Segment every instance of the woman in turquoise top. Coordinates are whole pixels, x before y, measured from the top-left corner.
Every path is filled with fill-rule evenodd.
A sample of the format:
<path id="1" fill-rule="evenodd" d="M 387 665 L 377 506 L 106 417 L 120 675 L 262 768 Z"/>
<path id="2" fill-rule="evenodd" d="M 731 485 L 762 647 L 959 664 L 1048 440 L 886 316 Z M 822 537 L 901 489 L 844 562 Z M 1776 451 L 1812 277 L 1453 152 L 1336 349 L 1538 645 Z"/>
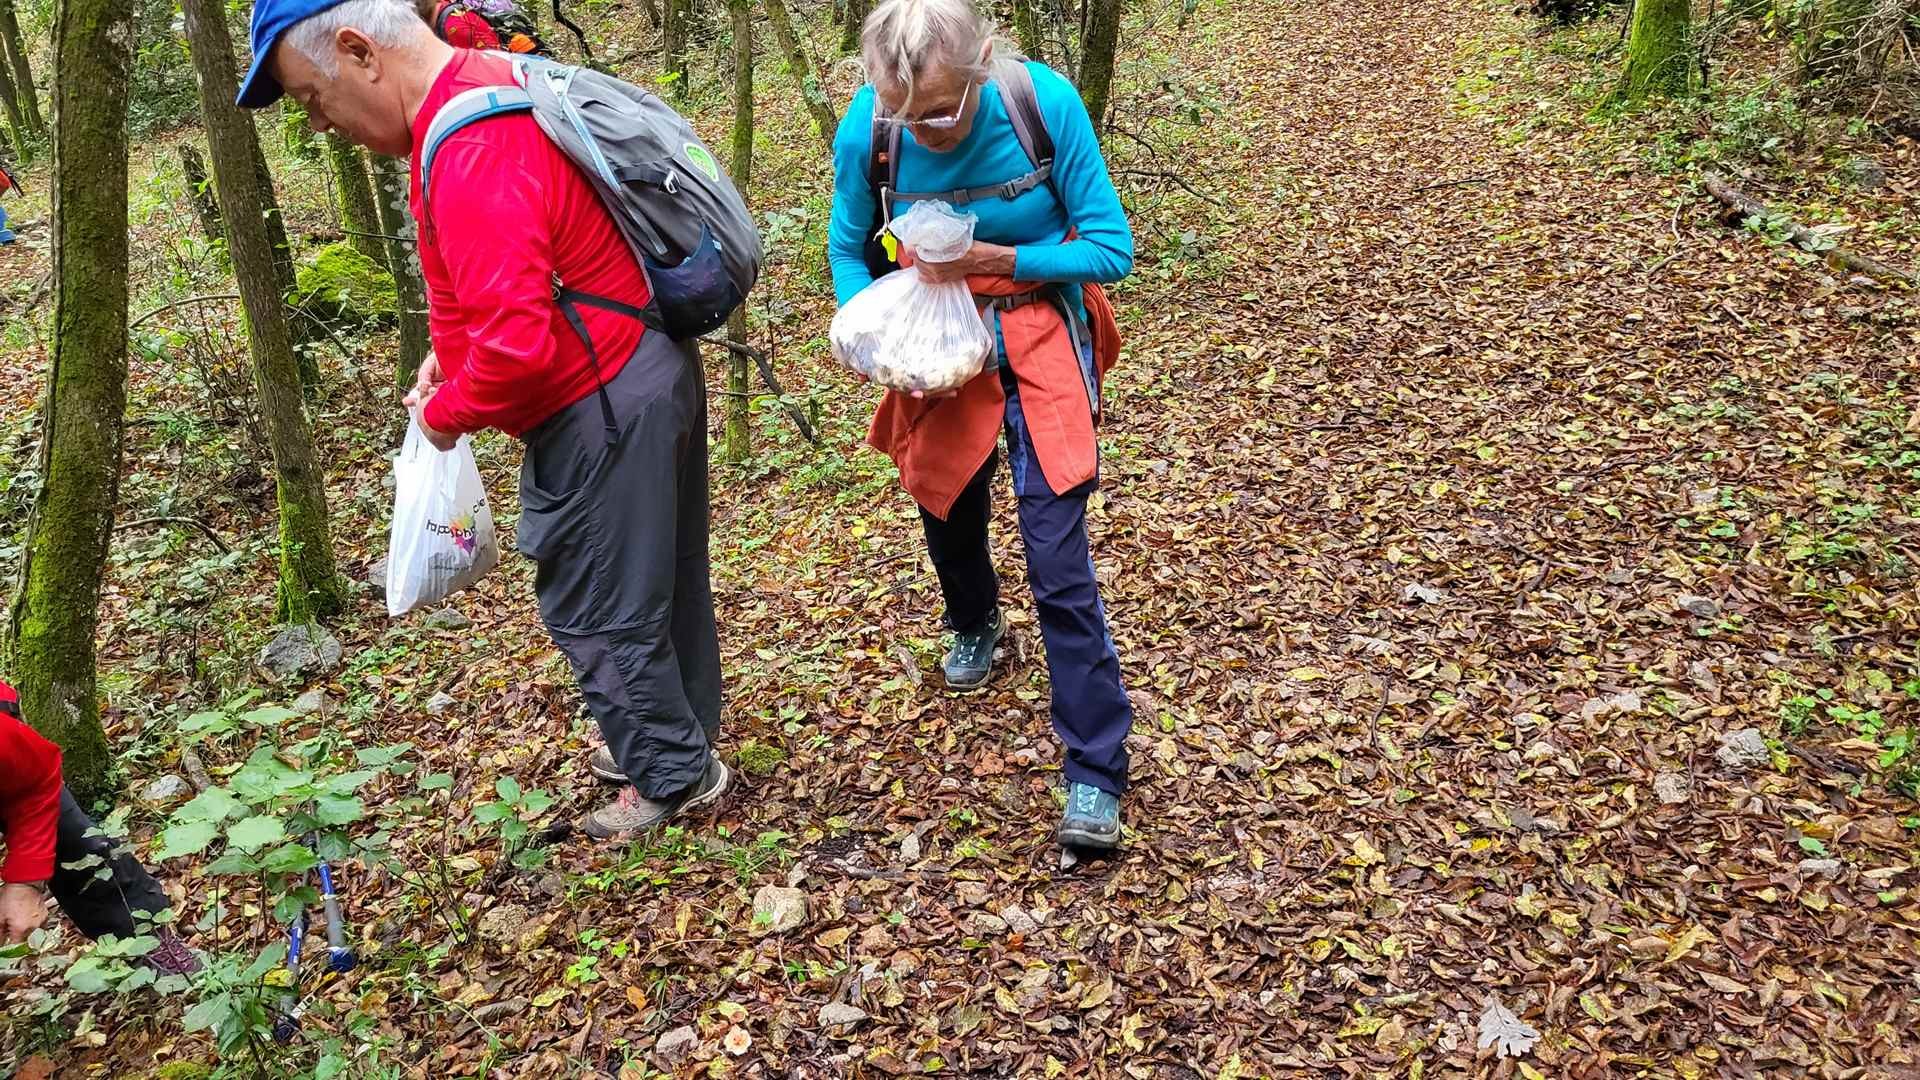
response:
<path id="1" fill-rule="evenodd" d="M 835 197 L 829 233 L 829 254 L 838 302 L 845 303 L 889 268 L 872 240 L 883 224 L 878 206 L 884 191 L 889 220 L 920 198 L 940 198 L 977 217 L 972 248 L 953 263 L 920 263 L 922 276 L 938 281 L 987 276 L 1021 284 L 988 306 L 993 326 L 1027 304 L 1045 304 L 1068 328 L 1066 370 L 1085 377 L 1087 409 L 1098 405 L 1080 283 L 1116 282 L 1132 268 L 1132 236 L 1084 106 L 1072 84 L 1044 65 L 1020 59 L 967 0 L 883 0 L 863 24 L 863 60 L 871 82 L 855 95 L 835 138 Z M 1052 720 L 1065 746 L 1066 806 L 1058 835 L 1062 844 L 1111 849 L 1121 841 L 1119 798 L 1126 788 L 1131 714 L 1090 557 L 1084 512 L 1095 478 L 1055 491 L 1045 473 L 1063 474 L 1047 447 L 1057 444 L 1058 423 L 1043 431 L 1039 451 L 1022 406 L 1020 385 L 1033 396 L 1042 359 L 1017 348 L 1009 330 L 982 380 L 997 380 L 1005 398 L 1004 432 L 1028 567 L 1052 682 Z M 986 460 L 943 514 L 922 504 L 921 515 L 954 638 L 943 665 L 948 687 L 965 693 L 985 687 L 1006 625 L 988 545 L 989 491 L 999 454 L 983 444 Z M 972 408 L 998 395 L 971 393 L 972 384 L 954 400 L 914 405 L 929 410 Z M 1092 426 L 1083 415 L 1068 427 L 1091 444 Z M 914 422 L 920 433 L 946 427 Z M 1029 328 L 1038 312 L 1020 312 Z"/>

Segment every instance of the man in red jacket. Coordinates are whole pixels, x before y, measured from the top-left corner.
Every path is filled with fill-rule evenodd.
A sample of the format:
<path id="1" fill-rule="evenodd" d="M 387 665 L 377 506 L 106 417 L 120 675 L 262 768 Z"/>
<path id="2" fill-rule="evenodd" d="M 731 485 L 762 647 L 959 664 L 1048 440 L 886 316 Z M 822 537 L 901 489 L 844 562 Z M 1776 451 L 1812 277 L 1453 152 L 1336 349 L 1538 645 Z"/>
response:
<path id="1" fill-rule="evenodd" d="M 45 900 L 49 890 L 82 933 L 93 939 L 110 934 L 125 939 L 150 930 L 151 918 L 170 906 L 165 892 L 132 855 L 102 835 L 62 784 L 59 749 L 23 722 L 15 688 L 0 680 L 0 830 L 4 831 L 6 854 L 0 865 L 0 944 L 21 942 L 47 919 Z M 161 974 L 188 974 L 199 969 L 198 961 L 178 937 L 162 927 L 156 931 L 161 943 L 145 958 Z"/>
<path id="2" fill-rule="evenodd" d="M 645 275 L 588 181 L 523 111 L 465 125 L 436 146 L 429 193 L 421 189 L 422 142 L 438 109 L 463 89 L 513 84 L 508 60 L 493 54 L 454 49 L 436 37 L 405 0 L 255 0 L 252 15 L 253 60 L 238 102 L 257 109 L 288 93 L 304 106 L 316 131 L 333 130 L 380 153 L 413 157 L 411 208 L 417 222 L 434 349 L 407 401 L 428 440 L 449 450 L 459 435 L 496 427 L 525 443 L 516 547 L 538 563 L 535 587 L 543 620 L 571 664 L 607 744 L 590 763 L 596 777 L 628 784 L 614 802 L 589 814 L 583 828 L 598 839 L 627 835 L 719 798 L 730 776 L 712 749 L 721 711 L 721 681 L 708 566 L 707 426 L 704 378 L 697 352 L 615 310 L 578 309 L 589 348 L 554 300 L 558 286 L 639 307 L 651 296 Z"/>

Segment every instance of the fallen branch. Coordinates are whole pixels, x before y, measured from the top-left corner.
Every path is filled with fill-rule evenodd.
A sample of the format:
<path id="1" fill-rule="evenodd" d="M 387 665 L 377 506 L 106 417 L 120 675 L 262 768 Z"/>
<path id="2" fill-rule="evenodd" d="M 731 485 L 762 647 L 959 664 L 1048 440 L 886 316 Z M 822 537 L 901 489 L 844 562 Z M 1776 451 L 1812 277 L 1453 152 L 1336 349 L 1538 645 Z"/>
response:
<path id="1" fill-rule="evenodd" d="M 765 353 L 749 345 L 718 337 L 707 337 L 700 339 L 719 345 L 753 360 L 769 390 L 778 397 L 783 408 L 809 443 L 817 443 L 818 439 L 812 425 L 798 407 L 794 405 L 772 371 L 771 365 Z"/>
<path id="2" fill-rule="evenodd" d="M 185 517 L 159 516 L 120 523 L 115 526 L 115 531 L 129 530 L 159 524 L 169 524 L 191 526 L 205 535 L 223 555 L 229 553 L 231 548 L 212 527 L 197 519 Z"/>
<path id="3" fill-rule="evenodd" d="M 1115 175 L 1129 176 L 1170 181 L 1184 190 L 1189 194 L 1206 202 L 1217 206 L 1224 205 L 1220 199 L 1206 194 L 1196 189 L 1179 175 L 1170 171 L 1132 168 L 1122 168 L 1113 171 Z"/>
<path id="4" fill-rule="evenodd" d="M 1790 242 L 1838 267 L 1859 272 L 1881 281 L 1920 287 L 1920 279 L 1905 271 L 1837 246 L 1827 247 L 1815 233 L 1793 221 L 1776 215 L 1762 203 L 1729 184 L 1724 177 L 1708 172 L 1702 182 L 1710 194 L 1734 211 L 1737 220 L 1759 219 L 1775 221 L 1783 226 L 1786 237 Z"/>

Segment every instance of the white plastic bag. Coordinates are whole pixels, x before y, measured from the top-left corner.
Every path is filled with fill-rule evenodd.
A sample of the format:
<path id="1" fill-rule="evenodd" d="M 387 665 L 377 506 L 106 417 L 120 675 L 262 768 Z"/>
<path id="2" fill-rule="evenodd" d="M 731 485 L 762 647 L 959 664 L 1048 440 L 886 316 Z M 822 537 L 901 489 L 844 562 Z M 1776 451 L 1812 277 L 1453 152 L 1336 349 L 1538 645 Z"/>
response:
<path id="1" fill-rule="evenodd" d="M 395 495 L 387 569 L 386 598 L 390 616 L 398 616 L 415 607 L 438 601 L 474 583 L 498 562 L 499 552 L 495 529 L 468 436 L 461 436 L 452 451 L 442 452 L 430 444 L 414 421 L 394 462 Z"/>
<path id="2" fill-rule="evenodd" d="M 876 382 L 902 392 L 944 393 L 958 389 L 981 371 L 994 345 L 964 279 L 941 283 L 923 281 L 916 265 L 883 276 L 847 302 L 834 316 L 830 329 L 831 350 L 840 363 Z M 917 262 L 945 262 L 961 257 L 970 246 L 976 217 L 956 213 L 942 201 L 918 202 L 889 226 L 903 246 L 913 251 Z"/>

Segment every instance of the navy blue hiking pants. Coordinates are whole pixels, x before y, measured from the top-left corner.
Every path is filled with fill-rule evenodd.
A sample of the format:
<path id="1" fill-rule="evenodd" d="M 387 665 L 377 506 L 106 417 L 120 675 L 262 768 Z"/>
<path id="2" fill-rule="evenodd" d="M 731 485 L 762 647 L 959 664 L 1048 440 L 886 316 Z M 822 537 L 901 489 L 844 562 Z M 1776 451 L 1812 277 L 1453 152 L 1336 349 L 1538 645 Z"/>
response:
<path id="1" fill-rule="evenodd" d="M 1036 457 L 1011 370 L 1003 365 L 999 373 L 1007 398 L 1005 436 L 1027 566 L 1049 668 L 1052 724 L 1065 747 L 1064 771 L 1068 779 L 1120 795 L 1126 790 L 1128 769 L 1126 741 L 1132 722 L 1131 706 L 1122 684 L 1117 652 L 1110 636 L 1091 557 L 1086 526 L 1086 505 L 1097 479 L 1062 494 L 1052 492 Z M 1000 457 L 996 451 L 968 483 L 944 522 L 921 507 L 921 519 L 947 607 L 947 625 L 958 634 L 986 629 L 999 602 L 998 581 L 988 546 L 991 482 Z"/>

